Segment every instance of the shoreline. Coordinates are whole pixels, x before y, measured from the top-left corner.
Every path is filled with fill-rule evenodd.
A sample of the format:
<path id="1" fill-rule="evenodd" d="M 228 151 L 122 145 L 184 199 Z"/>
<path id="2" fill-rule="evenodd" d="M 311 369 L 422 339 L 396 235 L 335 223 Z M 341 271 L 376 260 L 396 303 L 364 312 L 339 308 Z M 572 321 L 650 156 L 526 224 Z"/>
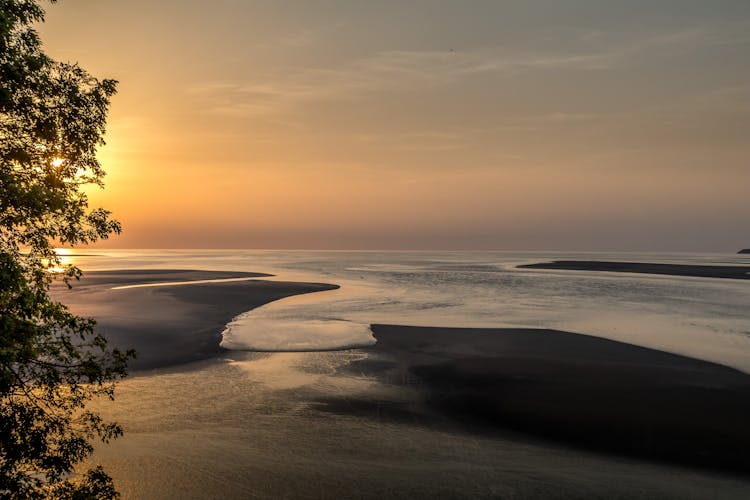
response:
<path id="1" fill-rule="evenodd" d="M 365 351 L 384 354 L 395 362 L 389 377 L 417 388 L 429 409 L 476 429 L 507 429 L 588 449 L 748 474 L 750 465 L 746 450 L 750 444 L 750 376 L 737 370 L 713 363 L 588 335 L 544 329 L 411 327 L 394 325 L 372 325 L 378 343 Z"/>
<path id="2" fill-rule="evenodd" d="M 255 279 L 240 281 L 206 282 L 204 280 L 268 277 L 272 275 L 260 273 L 182 270 L 127 270 L 123 271 L 90 271 L 69 290 L 59 283 L 52 290 L 54 298 L 64 303 L 76 314 L 96 318 L 97 330 L 106 337 L 111 347 L 132 348 L 137 351 L 137 358 L 129 363 L 130 373 L 174 366 L 217 356 L 227 351 L 219 345 L 224 327 L 236 316 L 270 302 L 295 295 L 337 289 L 338 285 L 331 284 L 270 281 Z M 121 288 L 133 284 L 161 284 L 156 286 Z M 195 284 L 169 284 L 195 281 Z"/>
<path id="3" fill-rule="evenodd" d="M 591 261 L 573 261 L 557 260 L 557 261 L 518 265 L 516 268 L 525 269 L 567 270 L 646 274 L 692 277 L 750 280 L 750 266 L 739 266 L 697 265 L 629 262 Z"/>

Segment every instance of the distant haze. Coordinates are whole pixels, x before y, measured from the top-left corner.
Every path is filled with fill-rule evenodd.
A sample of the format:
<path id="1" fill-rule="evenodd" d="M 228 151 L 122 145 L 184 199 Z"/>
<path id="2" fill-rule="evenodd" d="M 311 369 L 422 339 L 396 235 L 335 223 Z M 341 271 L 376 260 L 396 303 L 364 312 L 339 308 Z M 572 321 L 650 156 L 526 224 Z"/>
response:
<path id="1" fill-rule="evenodd" d="M 92 203 L 112 209 L 125 226 L 123 235 L 104 243 L 112 247 L 256 248 L 515 249 L 735 251 L 750 244 L 750 4 L 747 0 L 433 1 L 220 1 L 68 0 L 48 6 L 47 23 L 39 27 L 49 54 L 59 59 L 77 61 L 97 76 L 120 79 L 101 156 L 108 174 L 106 191 L 91 190 Z"/>

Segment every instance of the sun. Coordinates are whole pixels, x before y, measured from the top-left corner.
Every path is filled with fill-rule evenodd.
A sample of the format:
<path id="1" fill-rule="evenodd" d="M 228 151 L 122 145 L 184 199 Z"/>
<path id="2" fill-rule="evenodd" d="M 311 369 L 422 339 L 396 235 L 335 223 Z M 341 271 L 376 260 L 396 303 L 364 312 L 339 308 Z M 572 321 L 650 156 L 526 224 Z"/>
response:
<path id="1" fill-rule="evenodd" d="M 56 168 L 60 167 L 65 161 L 63 158 L 53 158 L 50 163 L 51 163 L 52 166 Z"/>

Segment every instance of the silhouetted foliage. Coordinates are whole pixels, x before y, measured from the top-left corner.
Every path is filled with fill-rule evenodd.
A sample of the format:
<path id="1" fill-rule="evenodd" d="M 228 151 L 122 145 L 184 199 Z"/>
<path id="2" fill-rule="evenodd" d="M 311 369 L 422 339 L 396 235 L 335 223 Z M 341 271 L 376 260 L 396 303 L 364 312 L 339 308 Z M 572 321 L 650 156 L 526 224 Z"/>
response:
<path id="1" fill-rule="evenodd" d="M 106 441 L 122 434 L 120 426 L 106 422 L 85 407 L 88 401 L 101 394 L 112 398 L 115 381 L 126 374 L 127 359 L 134 354 L 108 348 L 106 340 L 94 331 L 94 321 L 71 314 L 65 306 L 51 299 L 48 293 L 52 279 L 77 280 L 82 272 L 73 266 L 64 266 L 58 274 L 49 271 L 60 266 L 53 244 L 86 244 L 120 231 L 120 225 L 103 209 L 90 210 L 82 186 L 92 183 L 101 185 L 104 173 L 96 157 L 96 148 L 102 144 L 107 109 L 117 83 L 112 80 L 97 80 L 77 65 L 54 61 L 42 52 L 40 40 L 31 24 L 45 20 L 39 0 L 0 0 L 0 497 L 21 498 L 116 498 L 110 478 L 99 467 L 82 476 L 73 475 L 74 467 L 93 452 L 91 441 L 96 438 Z"/>

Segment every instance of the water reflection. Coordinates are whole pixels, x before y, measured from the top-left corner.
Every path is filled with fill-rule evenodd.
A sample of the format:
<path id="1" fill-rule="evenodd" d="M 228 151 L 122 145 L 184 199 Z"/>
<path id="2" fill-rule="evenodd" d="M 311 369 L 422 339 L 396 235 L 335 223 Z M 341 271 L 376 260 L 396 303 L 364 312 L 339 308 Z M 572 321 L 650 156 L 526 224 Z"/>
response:
<path id="1" fill-rule="evenodd" d="M 204 250 L 198 251 L 117 251 L 64 257 L 85 269 L 203 269 L 266 272 L 275 274 L 274 280 L 324 282 L 342 285 L 339 290 L 293 297 L 268 304 L 236 319 L 229 327 L 223 346 L 238 349 L 325 349 L 363 344 L 370 341 L 367 324 L 386 323 L 426 326 L 484 327 L 545 327 L 585 333 L 702 358 L 750 371 L 750 287 L 744 281 L 571 271 L 516 270 L 515 265 L 550 260 L 616 260 L 694 264 L 749 264 L 748 256 L 713 254 L 631 254 L 472 252 L 341 252 Z"/>

